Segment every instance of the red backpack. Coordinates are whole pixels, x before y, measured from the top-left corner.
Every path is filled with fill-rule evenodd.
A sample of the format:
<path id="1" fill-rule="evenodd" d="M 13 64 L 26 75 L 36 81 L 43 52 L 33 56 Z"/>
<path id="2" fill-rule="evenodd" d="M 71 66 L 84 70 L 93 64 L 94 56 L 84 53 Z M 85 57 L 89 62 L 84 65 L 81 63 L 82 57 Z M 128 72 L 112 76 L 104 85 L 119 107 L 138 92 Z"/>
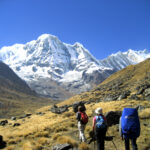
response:
<path id="1" fill-rule="evenodd" d="M 88 122 L 88 117 L 86 113 L 84 112 L 80 112 L 81 116 L 81 121 L 83 124 L 87 124 Z"/>

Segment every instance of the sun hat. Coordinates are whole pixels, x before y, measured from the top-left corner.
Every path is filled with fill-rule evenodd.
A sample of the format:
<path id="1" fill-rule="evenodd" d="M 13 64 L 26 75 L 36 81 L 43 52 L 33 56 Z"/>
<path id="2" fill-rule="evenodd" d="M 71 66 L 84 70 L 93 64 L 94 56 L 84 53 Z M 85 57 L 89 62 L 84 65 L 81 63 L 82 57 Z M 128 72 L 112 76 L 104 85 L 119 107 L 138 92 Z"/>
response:
<path id="1" fill-rule="evenodd" d="M 96 109 L 95 112 L 97 114 L 102 114 L 102 107 L 101 109 L 100 107 Z"/>

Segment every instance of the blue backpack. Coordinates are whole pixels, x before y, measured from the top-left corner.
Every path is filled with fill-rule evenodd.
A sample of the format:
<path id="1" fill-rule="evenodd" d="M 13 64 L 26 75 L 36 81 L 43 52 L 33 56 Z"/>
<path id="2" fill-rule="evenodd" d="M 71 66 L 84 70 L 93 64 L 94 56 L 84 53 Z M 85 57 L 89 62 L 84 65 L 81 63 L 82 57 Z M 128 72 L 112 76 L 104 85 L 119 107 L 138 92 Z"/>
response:
<path id="1" fill-rule="evenodd" d="M 101 116 L 96 116 L 96 126 L 95 124 L 96 128 L 96 131 L 103 130 L 107 130 L 107 126 L 105 122 L 104 117 L 100 115 Z"/>
<path id="2" fill-rule="evenodd" d="M 122 113 L 121 120 L 121 124 L 122 134 L 123 134 L 125 138 L 136 138 L 140 136 L 140 124 L 138 114 L 137 109 L 133 108 L 124 108 L 123 112 Z"/>

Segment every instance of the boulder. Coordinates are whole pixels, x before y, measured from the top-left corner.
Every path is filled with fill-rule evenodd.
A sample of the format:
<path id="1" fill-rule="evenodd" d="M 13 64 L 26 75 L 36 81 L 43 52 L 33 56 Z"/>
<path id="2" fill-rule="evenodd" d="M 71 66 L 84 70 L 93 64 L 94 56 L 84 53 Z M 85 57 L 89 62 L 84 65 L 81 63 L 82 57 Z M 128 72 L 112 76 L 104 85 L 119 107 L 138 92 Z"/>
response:
<path id="1" fill-rule="evenodd" d="M 27 118 L 28 116 L 28 118 L 33 114 L 26 114 L 23 116 L 19 117 L 19 119 Z"/>
<path id="2" fill-rule="evenodd" d="M 2 149 L 6 147 L 7 143 L 4 141 L 3 142 L 3 137 L 4 136 L 0 135 L 0 149 Z"/>
<path id="3" fill-rule="evenodd" d="M 53 105 L 50 110 L 52 113 L 61 114 L 67 111 L 68 111 L 68 106 L 66 105 L 59 107 L 58 107 L 55 105 Z"/>
<path id="4" fill-rule="evenodd" d="M 117 100 L 121 100 L 126 98 L 130 95 L 130 91 L 124 91 L 118 98 Z"/>
<path id="5" fill-rule="evenodd" d="M 117 100 L 119 96 L 115 95 L 109 95 L 102 100 L 107 101 L 112 101 Z"/>
<path id="6" fill-rule="evenodd" d="M 78 112 L 78 107 L 81 106 L 82 106 L 84 112 L 86 109 L 86 108 L 84 104 L 87 102 L 81 101 L 79 102 L 77 102 L 73 103 L 73 107 L 72 105 L 73 109 L 73 110 L 75 113 Z"/>
<path id="7" fill-rule="evenodd" d="M 114 125 L 119 124 L 119 120 L 121 116 L 122 112 L 120 111 L 110 111 L 106 113 L 105 118 L 106 116 L 108 126 L 110 126 Z"/>
<path id="8" fill-rule="evenodd" d="M 146 89 L 144 92 L 144 96 L 146 97 L 150 96 L 150 88 Z"/>
<path id="9" fill-rule="evenodd" d="M 29 117 L 33 114 L 25 114 L 25 117 Z"/>
<path id="10" fill-rule="evenodd" d="M 144 83 L 146 84 L 140 85 L 137 87 L 136 86 L 137 93 L 136 94 L 138 95 L 143 94 L 145 90 L 150 88 L 150 84 Z"/>
<path id="11" fill-rule="evenodd" d="M 4 125 L 8 124 L 8 120 L 2 120 L 0 123 L 1 126 L 6 126 Z"/>
<path id="12" fill-rule="evenodd" d="M 140 100 L 140 99 L 136 94 L 132 94 L 129 98 L 130 99 L 136 100 Z"/>
<path id="13" fill-rule="evenodd" d="M 37 112 L 36 115 L 40 115 L 41 116 L 45 114 L 46 113 L 41 112 Z"/>
<path id="14" fill-rule="evenodd" d="M 16 117 L 11 117 L 11 120 L 16 120 Z"/>
<path id="15" fill-rule="evenodd" d="M 145 96 L 145 100 L 150 101 L 150 95 L 146 97 Z"/>
<path id="16" fill-rule="evenodd" d="M 58 144 L 52 148 L 54 149 L 52 150 L 69 150 L 73 148 L 70 144 L 66 143 L 64 144 Z"/>
<path id="17" fill-rule="evenodd" d="M 146 107 L 142 106 L 143 105 L 139 105 L 135 107 L 139 112 L 144 110 Z"/>
<path id="18" fill-rule="evenodd" d="M 18 123 L 14 123 L 13 127 L 20 126 L 22 124 Z"/>

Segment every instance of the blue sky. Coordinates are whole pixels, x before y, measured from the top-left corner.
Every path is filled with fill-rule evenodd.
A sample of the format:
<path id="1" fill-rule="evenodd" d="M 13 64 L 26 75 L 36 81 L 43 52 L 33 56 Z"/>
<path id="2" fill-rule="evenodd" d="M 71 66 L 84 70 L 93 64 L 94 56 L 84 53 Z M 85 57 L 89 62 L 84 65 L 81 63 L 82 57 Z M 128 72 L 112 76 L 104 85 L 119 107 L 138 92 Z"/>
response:
<path id="1" fill-rule="evenodd" d="M 102 59 L 113 53 L 120 51 L 126 51 L 131 48 L 131 49 L 138 50 L 146 49 L 150 50 L 150 0 L 0 0 L 0 48 L 4 46 L 8 46 L 12 45 L 16 43 L 25 43 L 38 38 L 42 34 L 47 33 L 55 35 L 63 42 L 72 44 L 76 42 L 82 43 L 97 59 Z"/>

